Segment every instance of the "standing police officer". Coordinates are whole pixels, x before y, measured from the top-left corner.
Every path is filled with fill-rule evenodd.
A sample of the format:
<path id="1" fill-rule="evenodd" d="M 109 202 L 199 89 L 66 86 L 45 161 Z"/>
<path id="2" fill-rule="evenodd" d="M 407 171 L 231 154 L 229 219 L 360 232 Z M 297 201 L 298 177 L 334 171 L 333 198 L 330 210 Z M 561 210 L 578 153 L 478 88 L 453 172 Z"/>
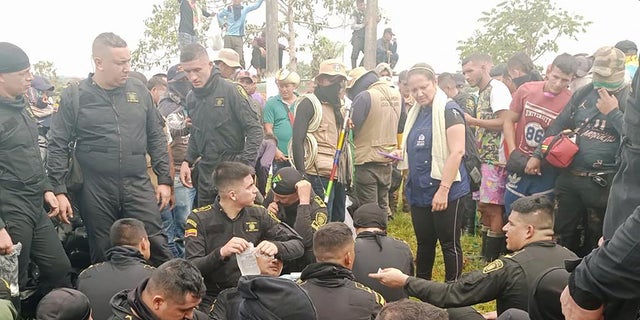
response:
<path id="1" fill-rule="evenodd" d="M 39 280 L 43 294 L 56 286 L 68 284 L 67 275 L 71 268 L 70 263 L 59 240 L 51 222 L 43 208 L 45 204 L 50 208 L 49 216 L 53 217 L 59 214 L 58 202 L 48 185 L 37 142 L 38 130 L 35 118 L 28 110 L 24 95 L 32 79 L 29 59 L 24 51 L 11 43 L 0 42 L 0 256 L 12 253 L 14 244 L 21 243 L 22 248 L 18 258 L 19 286 L 24 286 L 28 280 L 27 273 L 30 260 L 39 266 L 40 272 Z"/>
<path id="2" fill-rule="evenodd" d="M 180 178 L 183 185 L 191 187 L 195 184 L 197 192 L 197 207 L 213 204 L 216 196 L 213 186 L 212 176 L 215 167 L 222 161 L 238 161 L 253 166 L 255 162 L 258 150 L 263 140 L 263 129 L 256 110 L 252 108 L 247 94 L 243 87 L 222 78 L 218 68 L 214 68 L 205 48 L 198 44 L 189 44 L 182 49 L 180 58 L 183 69 L 194 87 L 187 97 L 187 108 L 192 121 L 191 132 L 187 153 L 180 169 Z M 196 167 L 197 172 L 196 179 L 192 181 L 192 168 L 199 157 Z"/>
<path id="3" fill-rule="evenodd" d="M 74 106 L 73 89 L 68 87 L 62 94 L 60 111 L 54 118 L 50 133 L 47 167 L 50 181 L 59 202 L 62 218 L 72 214 L 64 178 L 68 170 L 68 151 L 74 131 L 77 143 L 75 155 L 83 172 L 84 184 L 77 193 L 79 209 L 88 234 L 92 264 L 105 260 L 105 251 L 110 248 L 109 227 L 120 218 L 136 218 L 145 224 L 151 245 L 151 263 L 156 266 L 171 258 L 166 237 L 162 232 L 159 210 L 168 205 L 173 181 L 170 171 L 167 142 L 163 129 L 164 122 L 154 105 L 149 91 L 141 81 L 129 77 L 131 55 L 125 40 L 112 33 L 102 33 L 94 40 L 92 50 L 96 72 L 78 84 L 78 106 Z M 158 179 L 158 186 L 154 192 L 147 170 L 145 153 L 151 156 L 153 169 Z"/>

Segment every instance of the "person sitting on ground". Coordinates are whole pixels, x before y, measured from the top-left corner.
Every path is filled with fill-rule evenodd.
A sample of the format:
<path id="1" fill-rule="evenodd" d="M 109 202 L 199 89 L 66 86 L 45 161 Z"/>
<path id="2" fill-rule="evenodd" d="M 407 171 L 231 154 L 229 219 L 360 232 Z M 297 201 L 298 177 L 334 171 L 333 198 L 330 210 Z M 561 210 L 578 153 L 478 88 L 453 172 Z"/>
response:
<path id="1" fill-rule="evenodd" d="M 299 282 L 302 288 L 307 291 L 317 310 L 319 319 L 345 320 L 360 319 L 374 319 L 385 302 L 384 298 L 378 293 L 356 281 L 352 269 L 355 258 L 355 248 L 353 234 L 349 226 L 341 222 L 331 222 L 322 227 L 315 233 L 313 243 L 313 250 L 318 262 L 307 266 L 302 272 Z"/>
<path id="2" fill-rule="evenodd" d="M 215 168 L 213 175 L 214 185 L 219 194 L 214 203 L 194 210 L 188 217 L 185 232 L 185 255 L 203 274 L 208 289 L 199 309 L 208 310 L 218 294 L 224 289 L 236 286 L 241 274 L 235 255 L 241 253 L 251 246 L 255 246 L 255 250 L 261 254 L 277 256 L 285 261 L 297 259 L 303 255 L 304 247 L 300 237 L 292 228 L 274 219 L 264 207 L 252 205 L 258 192 L 253 179 L 254 168 L 239 162 L 223 162 Z"/>
<path id="3" fill-rule="evenodd" d="M 508 218 L 508 223 L 502 228 L 506 233 L 507 249 L 515 253 L 502 256 L 487 265 L 483 269 L 464 274 L 457 282 L 440 283 L 406 275 L 394 268 L 384 269 L 377 273 L 371 273 L 369 276 L 380 281 L 383 285 L 395 288 L 404 288 L 409 295 L 442 308 L 449 308 L 450 319 L 459 319 L 452 315 L 461 312 L 466 312 L 469 307 L 456 310 L 456 307 L 464 307 L 496 299 L 498 316 L 510 307 L 528 311 L 528 298 L 531 287 L 538 275 L 550 268 L 563 266 L 565 260 L 577 258 L 576 254 L 561 246 L 557 245 L 553 239 L 553 204 L 544 196 L 529 196 L 513 201 L 512 211 Z M 484 319 L 478 313 L 478 319 Z"/>
<path id="4" fill-rule="evenodd" d="M 107 319 L 111 312 L 110 300 L 112 296 L 121 291 L 130 288 L 152 274 L 154 268 L 147 264 L 150 254 L 150 246 L 143 222 L 133 218 L 124 218 L 116 221 L 110 228 L 110 236 L 112 247 L 106 251 L 106 261 L 92 265 L 83 271 L 78 278 L 78 289 L 89 298 L 95 319 Z"/>
<path id="5" fill-rule="evenodd" d="M 211 307 L 209 314 L 212 320 L 228 320 L 237 319 L 240 305 L 242 299 L 237 287 L 233 287 L 224 290 L 218 295 L 214 303 Z M 256 261 L 261 275 L 274 277 L 278 277 L 281 275 L 283 268 L 283 261 L 277 257 L 261 254 L 256 254 Z"/>
<path id="6" fill-rule="evenodd" d="M 408 299 L 405 299 L 388 303 L 381 310 L 375 320 L 448 320 L 449 317 L 446 311 L 427 303 Z"/>
<path id="7" fill-rule="evenodd" d="M 188 260 L 177 258 L 168 261 L 159 266 L 152 274 L 135 288 L 124 290 L 116 294 L 111 300 L 111 304 L 113 315 L 109 320 L 153 320 L 157 319 L 176 320 L 190 319 L 195 320 L 209 320 L 208 316 L 196 309 L 205 294 L 205 286 L 203 277 L 197 268 Z"/>
<path id="8" fill-rule="evenodd" d="M 396 301 L 408 297 L 404 291 L 400 288 L 393 288 L 385 287 L 377 281 L 368 277 L 368 274 L 375 272 L 381 268 L 393 267 L 399 269 L 405 274 L 414 275 L 415 270 L 412 253 L 407 243 L 403 241 L 387 235 L 387 217 L 386 212 L 375 203 L 368 203 L 359 207 L 355 212 L 353 218 L 353 224 L 356 230 L 357 236 L 355 242 L 355 260 L 353 266 L 353 274 L 356 280 L 361 283 L 380 293 L 384 297 L 386 301 Z"/>
<path id="9" fill-rule="evenodd" d="M 318 195 L 316 195 L 309 181 L 305 180 L 301 174 L 294 168 L 290 167 L 286 167 L 279 170 L 273 175 L 271 189 L 265 198 L 264 205 L 268 210 L 269 214 L 276 219 L 285 223 L 295 229 L 302 238 L 305 248 L 305 254 L 300 258 L 294 261 L 288 262 L 285 266 L 285 273 L 296 272 L 302 271 L 308 264 L 316 262 L 313 252 L 313 237 L 315 232 L 321 227 L 327 223 L 328 217 L 326 205 Z"/>
<path id="10" fill-rule="evenodd" d="M 238 289 L 242 299 L 238 312 L 240 320 L 313 320 L 320 319 L 317 314 L 316 310 L 308 293 L 294 282 L 286 279 L 277 278 L 265 276 L 249 276 L 240 278 Z"/>
<path id="11" fill-rule="evenodd" d="M 69 288 L 60 288 L 52 291 L 45 295 L 39 303 L 37 308 L 36 315 L 36 320 L 93 320 L 91 305 L 89 299 L 81 292 L 77 290 Z M 95 318 L 98 319 L 106 319 L 104 318 Z"/>

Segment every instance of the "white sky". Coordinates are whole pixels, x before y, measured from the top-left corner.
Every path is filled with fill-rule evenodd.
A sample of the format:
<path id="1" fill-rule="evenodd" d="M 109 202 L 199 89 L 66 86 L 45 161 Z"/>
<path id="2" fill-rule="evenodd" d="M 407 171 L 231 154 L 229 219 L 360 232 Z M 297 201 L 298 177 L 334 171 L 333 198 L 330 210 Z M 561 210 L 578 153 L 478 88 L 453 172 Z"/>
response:
<path id="1" fill-rule="evenodd" d="M 53 61 L 59 75 L 84 77 L 91 71 L 90 46 L 96 35 L 109 30 L 123 37 L 133 50 L 144 31 L 143 20 L 150 16 L 152 5 L 163 1 L 159 0 L 1 0 L 0 10 L 6 14 L 0 21 L 0 41 L 12 42 L 25 50 L 33 63 L 43 60 Z M 396 70 L 405 69 L 417 62 L 426 62 L 434 66 L 437 72 L 458 70 L 457 41 L 467 39 L 478 26 L 477 20 L 483 11 L 487 11 L 503 0 L 444 0 L 440 2 L 420 0 L 379 0 L 379 5 L 390 19 L 389 25 L 379 24 L 379 35 L 385 27 L 392 27 L 397 36 L 400 59 Z M 593 53 L 599 46 L 615 44 L 618 40 L 629 39 L 640 44 L 640 29 L 637 25 L 640 0 L 609 0 L 605 2 L 566 0 L 556 0 L 558 6 L 573 13 L 582 15 L 593 23 L 585 34 L 581 34 L 578 41 L 563 39 L 559 41 L 560 52 L 576 53 L 580 52 Z M 348 44 L 343 62 L 350 67 L 350 29 L 331 33 L 332 39 L 340 39 Z M 248 22 L 258 23 L 264 21 L 264 3 L 261 9 L 248 15 Z M 540 65 L 547 65 L 556 54 L 551 54 L 538 61 Z M 250 50 L 245 49 L 246 61 L 250 60 Z M 146 73 L 149 75 L 160 69 Z"/>

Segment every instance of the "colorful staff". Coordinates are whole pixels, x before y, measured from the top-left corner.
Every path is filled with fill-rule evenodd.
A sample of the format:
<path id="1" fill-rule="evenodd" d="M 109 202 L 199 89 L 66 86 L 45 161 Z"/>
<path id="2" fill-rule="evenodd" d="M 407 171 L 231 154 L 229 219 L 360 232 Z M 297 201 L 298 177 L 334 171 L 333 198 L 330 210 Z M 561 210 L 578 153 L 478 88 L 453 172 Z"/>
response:
<path id="1" fill-rule="evenodd" d="M 344 143 L 350 128 L 349 122 L 350 122 L 351 105 L 345 108 L 345 116 L 343 122 L 342 128 L 339 134 L 333 164 L 330 175 L 327 187 L 325 191 L 324 198 L 324 202 L 328 203 L 337 173 L 339 165 L 339 160 L 341 156 L 342 150 L 344 147 L 345 143 Z"/>

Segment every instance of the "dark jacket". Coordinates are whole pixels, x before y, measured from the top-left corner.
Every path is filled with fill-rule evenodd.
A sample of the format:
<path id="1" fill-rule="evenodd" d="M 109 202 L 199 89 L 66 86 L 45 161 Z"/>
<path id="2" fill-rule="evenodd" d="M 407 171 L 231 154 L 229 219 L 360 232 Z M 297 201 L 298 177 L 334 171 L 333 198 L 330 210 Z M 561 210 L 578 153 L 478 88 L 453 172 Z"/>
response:
<path id="1" fill-rule="evenodd" d="M 255 206 L 244 208 L 233 221 L 223 212 L 217 199 L 214 204 L 193 210 L 186 221 L 185 232 L 185 257 L 193 263 L 202 272 L 207 290 L 207 296 L 203 301 L 204 310 L 209 307 L 215 297 L 224 289 L 236 286 L 241 274 L 237 264 L 235 255 L 225 258 L 220 257 L 220 249 L 233 237 L 240 237 L 257 246 L 263 240 L 272 241 L 278 249 L 278 257 L 285 261 L 302 257 L 304 249 L 300 236 L 291 228 L 274 220 L 263 206 Z"/>
<path id="2" fill-rule="evenodd" d="M 111 312 L 110 299 L 117 293 L 123 290 L 132 288 L 151 275 L 154 268 L 148 265 L 141 252 L 135 248 L 126 246 L 115 246 L 106 252 L 107 261 L 90 266 L 81 273 L 78 278 L 78 290 L 84 293 L 90 299 L 94 319 L 107 319 Z"/>
<path id="3" fill-rule="evenodd" d="M 185 158 L 188 146 L 189 134 L 189 128 L 186 124 L 187 115 L 184 108 L 184 99 L 181 98 L 180 95 L 172 91 L 170 83 L 168 90 L 168 94 L 160 99 L 158 106 L 159 113 L 166 119 L 166 124 L 172 139 L 170 146 L 173 163 L 176 173 L 179 173 L 181 165 Z"/>
<path id="4" fill-rule="evenodd" d="M 180 18 L 178 32 L 185 33 L 195 36 L 197 32 L 194 28 L 194 20 L 193 18 L 194 14 L 193 10 L 198 10 L 197 7 L 193 9 L 191 7 L 188 0 L 180 0 L 180 6 L 179 10 Z M 204 17 L 210 17 L 210 13 L 203 9 L 200 9 Z"/>
<path id="5" fill-rule="evenodd" d="M 391 267 L 396 268 L 408 275 L 414 275 L 415 270 L 414 266 L 412 253 L 407 243 L 401 240 L 388 236 L 383 232 L 374 232 L 366 231 L 358 234 L 355 241 L 355 259 L 352 271 L 357 281 L 369 287 L 382 295 L 386 301 L 396 301 L 409 296 L 400 288 L 390 288 L 383 285 L 378 281 L 369 277 L 368 274 L 377 272 L 379 268 L 387 268 Z"/>
<path id="6" fill-rule="evenodd" d="M 233 287 L 224 290 L 218 295 L 214 303 L 210 308 L 209 315 L 212 320 L 234 320 L 239 319 L 239 308 L 242 298 L 239 292 L 237 287 Z"/>
<path id="7" fill-rule="evenodd" d="M 196 184 L 200 205 L 206 205 L 212 203 L 214 199 L 213 193 L 210 189 L 213 184 L 212 179 L 213 170 L 221 161 L 237 161 L 254 166 L 259 148 L 262 142 L 264 134 L 257 110 L 252 107 L 247 94 L 242 86 L 233 83 L 221 77 L 218 69 L 214 68 L 208 81 L 203 88 L 194 88 L 187 96 L 187 110 L 192 122 L 190 130 L 191 134 L 185 160 L 192 165 L 198 157 L 202 157 L 197 166 L 198 176 Z"/>
<path id="8" fill-rule="evenodd" d="M 0 228 L 4 228 L 7 215 L 16 214 L 34 217 L 42 215 L 43 195 L 45 190 L 52 190 L 48 185 L 37 142 L 38 132 L 36 121 L 28 110 L 24 97 L 20 96 L 15 101 L 0 96 Z M 21 195 L 13 198 L 12 194 Z M 18 207 L 23 209 L 10 210 Z M 9 205 L 10 201 L 16 205 Z"/>
<path id="9" fill-rule="evenodd" d="M 317 310 L 318 319 L 345 320 L 374 320 L 385 302 L 384 298 L 377 292 L 356 281 L 351 271 L 341 266 L 330 263 L 324 263 L 320 262 L 309 265 L 303 271 L 299 282 L 302 288 L 306 290 L 311 298 Z"/>
<path id="10" fill-rule="evenodd" d="M 409 279 L 404 287 L 408 294 L 439 307 L 445 308 L 469 306 L 496 299 L 498 316 L 510 307 L 528 311 L 528 297 L 531 286 L 539 274 L 552 267 L 559 267 L 564 266 L 564 261 L 578 257 L 574 253 L 552 241 L 539 241 L 528 244 L 522 249 L 493 261 L 481 270 L 466 273 L 456 282 L 442 283 L 411 277 Z"/>
<path id="11" fill-rule="evenodd" d="M 278 203 L 279 210 L 277 214 L 274 218 L 293 227 L 296 232 L 301 236 L 305 251 L 304 255 L 300 258 L 293 261 L 286 262 L 283 269 L 282 274 L 287 274 L 293 272 L 300 272 L 309 264 L 316 262 L 313 252 L 313 236 L 318 229 L 327 223 L 328 217 L 326 205 L 319 196 L 316 196 L 312 189 L 312 200 L 309 205 L 300 205 L 297 203 L 286 207 Z M 263 202 L 266 208 L 273 200 L 273 191 L 271 189 Z"/>
<path id="12" fill-rule="evenodd" d="M 166 135 L 163 130 L 164 121 L 152 102 L 150 93 L 144 84 L 137 79 L 129 78 L 124 86 L 111 90 L 105 90 L 95 83 L 91 75 L 79 83 L 79 108 L 77 118 L 76 136 L 77 140 L 76 154 L 85 174 L 112 176 L 123 178 L 146 176 L 147 168 L 146 153 L 151 156 L 153 170 L 158 177 L 158 184 L 173 185 L 173 179 L 170 172 Z M 71 89 L 67 88 L 62 92 L 60 111 L 54 116 L 49 139 L 47 168 L 50 182 L 56 194 L 67 193 L 64 177 L 68 169 L 68 150 L 76 120 Z"/>
<path id="13" fill-rule="evenodd" d="M 147 284 L 148 279 L 145 279 L 142 283 L 135 288 L 121 291 L 112 297 L 110 303 L 112 312 L 112 316 L 106 319 L 113 320 L 156 320 L 158 319 L 146 305 L 142 302 L 141 294 Z M 207 315 L 195 309 L 192 320 L 206 320 L 210 319 Z M 99 318 L 95 318 L 96 320 L 100 320 Z"/>

